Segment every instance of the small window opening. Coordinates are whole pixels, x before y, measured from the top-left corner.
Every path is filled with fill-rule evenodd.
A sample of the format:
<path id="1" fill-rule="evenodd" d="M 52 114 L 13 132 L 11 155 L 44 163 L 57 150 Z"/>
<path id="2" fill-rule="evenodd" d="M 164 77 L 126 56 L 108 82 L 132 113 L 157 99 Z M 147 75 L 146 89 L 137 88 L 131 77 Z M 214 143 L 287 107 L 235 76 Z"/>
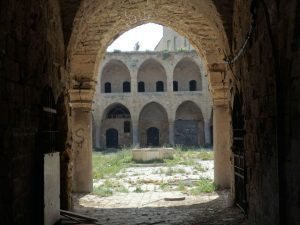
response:
<path id="1" fill-rule="evenodd" d="M 111 83 L 107 82 L 105 84 L 105 89 L 104 87 L 105 91 L 103 92 L 107 93 L 111 93 Z"/>
<path id="2" fill-rule="evenodd" d="M 161 81 L 157 81 L 156 84 L 156 92 L 164 92 L 164 83 Z"/>

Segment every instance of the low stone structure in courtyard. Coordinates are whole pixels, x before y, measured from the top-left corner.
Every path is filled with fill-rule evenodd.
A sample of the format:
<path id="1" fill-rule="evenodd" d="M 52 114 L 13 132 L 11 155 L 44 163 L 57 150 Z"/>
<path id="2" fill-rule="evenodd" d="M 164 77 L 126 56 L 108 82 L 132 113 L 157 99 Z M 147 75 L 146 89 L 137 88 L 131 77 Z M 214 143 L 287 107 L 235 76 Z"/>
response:
<path id="1" fill-rule="evenodd" d="M 158 160 L 171 159 L 173 158 L 174 150 L 173 148 L 140 148 L 138 149 L 134 149 L 132 150 L 133 160 L 137 162 L 144 162 Z"/>

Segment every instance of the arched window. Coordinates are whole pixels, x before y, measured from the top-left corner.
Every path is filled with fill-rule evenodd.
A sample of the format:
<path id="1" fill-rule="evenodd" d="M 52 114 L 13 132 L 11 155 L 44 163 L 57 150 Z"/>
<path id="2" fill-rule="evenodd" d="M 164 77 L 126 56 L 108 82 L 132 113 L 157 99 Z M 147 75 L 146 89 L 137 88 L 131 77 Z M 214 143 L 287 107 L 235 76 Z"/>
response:
<path id="1" fill-rule="evenodd" d="M 107 93 L 111 93 L 111 83 L 107 82 L 106 81 L 104 89 L 106 90 L 103 92 Z"/>
<path id="2" fill-rule="evenodd" d="M 112 119 L 117 118 L 117 119 L 122 118 L 131 118 L 130 113 L 127 108 L 121 105 L 119 105 L 113 108 L 108 112 L 107 117 L 108 119 Z"/>
<path id="3" fill-rule="evenodd" d="M 189 90 L 192 91 L 196 91 L 197 89 L 197 82 L 195 80 L 191 80 L 189 83 Z"/>
<path id="4" fill-rule="evenodd" d="M 156 84 L 156 92 L 164 92 L 164 83 L 161 81 L 157 81 Z"/>
<path id="5" fill-rule="evenodd" d="M 123 83 L 123 92 L 130 92 L 131 91 L 130 82 L 126 81 L 124 82 Z"/>
<path id="6" fill-rule="evenodd" d="M 130 133 L 130 121 L 125 121 L 124 124 L 124 133 Z"/>
<path id="7" fill-rule="evenodd" d="M 138 83 L 138 92 L 145 92 L 145 83 L 141 81 L 139 82 Z"/>
<path id="8" fill-rule="evenodd" d="M 173 81 L 173 91 L 176 92 L 178 91 L 178 81 Z"/>

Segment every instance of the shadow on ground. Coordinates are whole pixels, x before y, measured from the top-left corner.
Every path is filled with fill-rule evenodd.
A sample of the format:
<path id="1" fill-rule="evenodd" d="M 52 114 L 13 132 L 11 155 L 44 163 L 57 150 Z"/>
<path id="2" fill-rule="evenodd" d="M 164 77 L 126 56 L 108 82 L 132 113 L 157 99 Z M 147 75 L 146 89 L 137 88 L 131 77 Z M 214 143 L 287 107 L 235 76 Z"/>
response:
<path id="1" fill-rule="evenodd" d="M 128 207 L 120 202 L 116 202 L 113 205 L 105 201 L 100 202 L 94 201 L 81 203 L 80 198 L 83 196 L 78 196 L 74 198 L 74 208 L 76 212 L 99 219 L 99 224 L 112 225 L 152 225 L 156 224 L 161 225 L 246 225 L 245 218 L 241 211 L 235 207 L 226 208 L 226 200 L 221 196 L 211 201 L 195 204 L 189 204 L 189 201 L 174 202 L 161 200 L 142 205 L 139 203 L 134 207 L 130 207 L 130 198 L 128 201 Z M 110 207 L 115 206 L 115 209 Z"/>

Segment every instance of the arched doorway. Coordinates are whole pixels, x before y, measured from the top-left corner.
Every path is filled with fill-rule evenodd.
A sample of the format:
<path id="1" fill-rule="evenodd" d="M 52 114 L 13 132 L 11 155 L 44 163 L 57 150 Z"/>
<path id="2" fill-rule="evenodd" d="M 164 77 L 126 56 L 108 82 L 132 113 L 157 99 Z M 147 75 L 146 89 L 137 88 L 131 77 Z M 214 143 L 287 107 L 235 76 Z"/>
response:
<path id="1" fill-rule="evenodd" d="M 174 133 L 175 137 L 175 144 L 179 145 L 190 146 L 196 146 L 203 145 L 205 144 L 204 131 L 204 122 L 202 113 L 200 109 L 195 103 L 190 101 L 186 101 L 179 106 L 176 112 L 175 129 Z"/>
<path id="2" fill-rule="evenodd" d="M 130 146 L 132 143 L 132 138 L 131 119 L 131 115 L 127 107 L 119 103 L 114 103 L 106 108 L 104 111 L 101 123 L 101 127 L 100 144 L 101 148 L 116 148 L 126 146 Z"/>
<path id="3" fill-rule="evenodd" d="M 155 127 L 152 127 L 147 129 L 147 145 L 150 146 L 159 146 L 159 129 Z"/>
<path id="4" fill-rule="evenodd" d="M 168 144 L 169 140 L 169 129 L 168 116 L 166 111 L 163 107 L 163 106 L 155 102 L 152 102 L 145 105 L 142 110 L 139 117 L 139 128 L 140 144 L 142 147 L 149 146 L 161 146 L 165 144 Z"/>
<path id="5" fill-rule="evenodd" d="M 106 132 L 106 147 L 109 148 L 117 148 L 119 146 L 118 137 L 118 130 L 114 129 L 108 129 Z"/>

